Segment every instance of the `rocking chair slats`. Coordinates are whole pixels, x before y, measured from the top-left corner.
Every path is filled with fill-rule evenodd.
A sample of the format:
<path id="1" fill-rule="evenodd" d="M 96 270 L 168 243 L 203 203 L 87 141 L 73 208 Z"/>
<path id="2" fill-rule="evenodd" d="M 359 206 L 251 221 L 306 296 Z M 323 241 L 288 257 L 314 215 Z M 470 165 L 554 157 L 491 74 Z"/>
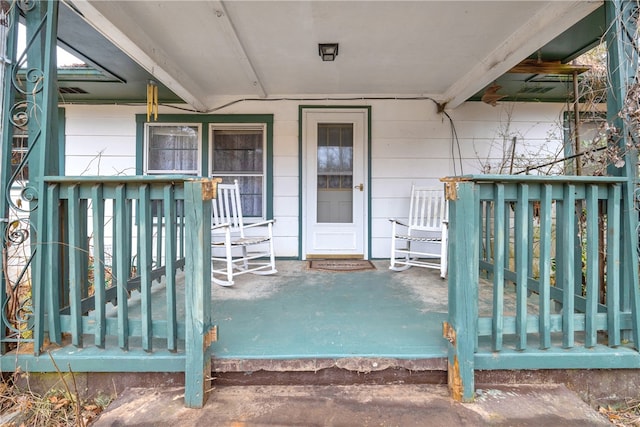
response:
<path id="1" fill-rule="evenodd" d="M 411 192 L 409 216 L 406 222 L 391 218 L 392 226 L 390 269 L 396 271 L 402 271 L 414 266 L 439 269 L 441 277 L 445 278 L 447 274 L 447 260 L 448 206 L 443 189 L 413 186 Z"/>
<path id="2" fill-rule="evenodd" d="M 261 275 L 273 274 L 277 272 L 275 265 L 275 257 L 273 249 L 273 234 L 272 229 L 275 219 L 244 225 L 238 181 L 233 184 L 217 184 L 217 197 L 212 201 L 213 207 L 212 246 L 212 281 L 223 286 L 230 286 L 234 284 L 233 278 L 238 275 L 249 273 Z M 246 235 L 245 231 L 253 228 L 262 228 L 262 234 L 253 234 L 258 232 L 252 231 Z M 249 247 L 257 246 L 254 252 L 249 252 Z"/>

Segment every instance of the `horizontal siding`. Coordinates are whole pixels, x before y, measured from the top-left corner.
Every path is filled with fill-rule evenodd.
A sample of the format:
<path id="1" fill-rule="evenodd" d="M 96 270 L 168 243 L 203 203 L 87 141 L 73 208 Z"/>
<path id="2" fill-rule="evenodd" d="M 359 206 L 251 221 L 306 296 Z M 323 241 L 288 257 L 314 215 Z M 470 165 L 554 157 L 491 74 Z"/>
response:
<path id="1" fill-rule="evenodd" d="M 237 103 L 217 112 L 221 114 L 274 114 L 274 206 L 276 255 L 283 257 L 298 257 L 299 207 L 299 136 L 298 105 L 371 106 L 372 121 L 371 140 L 371 241 L 373 258 L 387 258 L 389 254 L 389 217 L 402 217 L 407 215 L 411 184 L 442 186 L 439 178 L 457 173 L 478 173 L 501 164 L 510 165 L 503 158 L 504 147 L 509 147 L 513 136 L 517 138 L 516 155 L 535 163 L 543 163 L 561 148 L 562 136 L 561 122 L 564 104 L 502 103 L 495 107 L 482 103 L 466 103 L 449 113 L 457 133 L 457 140 L 453 140 L 449 120 L 437 113 L 434 103 L 428 100 L 318 101 L 249 101 Z M 101 106 L 74 106 L 66 106 L 66 158 L 67 174 L 94 174 L 98 169 L 101 174 L 135 173 L 135 114 L 145 113 L 145 107 Z M 160 112 L 174 114 L 179 111 L 163 107 Z M 514 170 L 519 170 L 518 163 L 514 161 Z"/>

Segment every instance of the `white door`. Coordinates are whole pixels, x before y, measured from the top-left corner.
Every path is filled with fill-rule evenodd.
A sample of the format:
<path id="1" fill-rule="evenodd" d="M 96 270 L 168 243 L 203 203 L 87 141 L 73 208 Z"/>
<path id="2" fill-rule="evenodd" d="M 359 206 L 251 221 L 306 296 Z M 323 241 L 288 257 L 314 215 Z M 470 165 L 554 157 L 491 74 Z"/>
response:
<path id="1" fill-rule="evenodd" d="M 367 232 L 368 228 L 367 203 L 368 199 L 367 170 L 367 109 L 303 109 L 302 175 L 302 220 L 303 224 L 302 251 L 303 259 L 327 257 L 368 258 Z"/>

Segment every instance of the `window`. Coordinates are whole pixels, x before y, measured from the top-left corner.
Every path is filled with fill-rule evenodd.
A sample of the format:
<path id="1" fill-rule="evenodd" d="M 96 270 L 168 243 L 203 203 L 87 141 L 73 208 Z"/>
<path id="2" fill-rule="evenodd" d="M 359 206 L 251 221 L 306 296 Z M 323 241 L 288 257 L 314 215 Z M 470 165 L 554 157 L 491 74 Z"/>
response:
<path id="1" fill-rule="evenodd" d="M 224 183 L 231 183 L 235 180 L 238 180 L 242 201 L 243 215 L 248 218 L 266 218 L 264 198 L 265 198 L 265 143 L 266 139 L 265 124 L 212 124 L 210 129 L 211 153 L 211 175 L 215 177 L 221 177 Z"/>
<path id="2" fill-rule="evenodd" d="M 140 175 L 147 174 L 172 174 L 221 177 L 224 182 L 232 182 L 236 178 L 239 182 L 245 216 L 247 220 L 273 218 L 273 202 L 272 198 L 273 178 L 273 114 L 166 114 L 158 116 L 158 120 L 151 123 L 146 121 L 146 114 L 137 114 L 136 119 L 137 138 L 136 153 L 136 173 Z"/>
<path id="3" fill-rule="evenodd" d="M 169 124 L 146 124 L 145 128 L 146 132 L 146 174 L 171 174 L 200 175 L 200 158 L 201 136 L 201 125 Z"/>
<path id="4" fill-rule="evenodd" d="M 338 189 L 352 191 L 353 187 L 353 124 L 330 124 L 318 124 L 318 190 L 333 189 Z"/>

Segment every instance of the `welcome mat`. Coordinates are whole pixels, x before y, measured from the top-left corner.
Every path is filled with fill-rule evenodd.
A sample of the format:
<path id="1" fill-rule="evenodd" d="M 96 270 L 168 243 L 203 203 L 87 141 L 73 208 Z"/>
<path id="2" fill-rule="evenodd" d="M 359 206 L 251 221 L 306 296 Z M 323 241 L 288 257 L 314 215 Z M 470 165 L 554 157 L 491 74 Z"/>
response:
<path id="1" fill-rule="evenodd" d="M 309 261 L 309 269 L 317 270 L 346 272 L 351 271 L 374 270 L 375 266 L 368 260 L 343 260 L 337 259 L 335 260 L 313 260 Z"/>

